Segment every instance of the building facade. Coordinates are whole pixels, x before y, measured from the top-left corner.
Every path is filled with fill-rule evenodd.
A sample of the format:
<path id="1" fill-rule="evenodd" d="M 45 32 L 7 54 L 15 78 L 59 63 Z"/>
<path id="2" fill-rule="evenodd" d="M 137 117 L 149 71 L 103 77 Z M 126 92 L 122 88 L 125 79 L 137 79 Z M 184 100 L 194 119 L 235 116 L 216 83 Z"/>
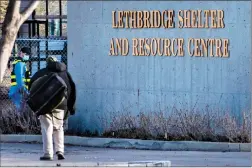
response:
<path id="1" fill-rule="evenodd" d="M 251 1 L 184 1 L 180 2 L 168 1 L 105 1 L 70 1 L 68 5 L 68 67 L 77 85 L 77 115 L 71 119 L 72 125 L 78 120 L 83 121 L 82 128 L 93 129 L 103 129 L 99 117 L 112 112 L 120 113 L 131 112 L 136 115 L 140 112 L 149 113 L 147 112 L 163 111 L 170 113 L 171 109 L 186 110 L 196 110 L 203 113 L 207 111 L 220 113 L 224 111 L 239 118 L 243 112 L 248 112 L 251 108 L 251 22 L 249 15 L 251 11 Z M 223 46 L 228 46 L 229 56 L 223 55 L 225 49 L 220 51 L 223 56 L 190 56 L 191 52 L 186 52 L 181 56 L 133 56 L 134 38 L 149 38 L 184 39 L 184 47 L 185 51 L 189 50 L 187 46 L 189 39 L 220 39 L 212 43 Z M 120 24 L 117 15 L 119 11 L 155 11 L 174 10 L 175 28 L 116 28 L 116 23 Z M 216 12 L 220 20 L 220 28 L 179 28 L 179 10 L 216 10 L 224 11 L 220 13 Z M 111 56 L 111 38 L 123 38 L 128 39 L 129 49 L 127 56 Z M 225 25 L 221 29 L 221 19 Z M 228 44 L 221 40 L 228 39 Z M 113 17 L 113 11 L 118 12 Z M 163 15 L 168 17 L 168 12 Z"/>

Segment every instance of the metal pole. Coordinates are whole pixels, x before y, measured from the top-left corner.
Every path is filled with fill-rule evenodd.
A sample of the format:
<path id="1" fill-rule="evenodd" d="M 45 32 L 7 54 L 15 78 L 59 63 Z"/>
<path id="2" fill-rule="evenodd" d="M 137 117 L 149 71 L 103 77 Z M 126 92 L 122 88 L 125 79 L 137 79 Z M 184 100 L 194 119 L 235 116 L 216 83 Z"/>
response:
<path id="1" fill-rule="evenodd" d="M 37 22 L 37 28 L 36 26 L 37 29 L 37 33 L 39 39 L 40 37 L 39 28 L 40 24 L 41 23 Z"/>
<path id="2" fill-rule="evenodd" d="M 37 55 L 39 60 L 38 63 L 38 70 L 40 70 L 40 42 L 39 41 L 35 43 L 37 43 Z M 37 22 L 37 32 L 38 38 L 40 38 L 39 29 L 39 22 Z"/>
<path id="3" fill-rule="evenodd" d="M 45 31 L 46 38 L 48 35 L 48 17 L 47 19 L 48 15 L 48 12 L 49 14 L 48 9 L 48 0 L 46 0 L 46 28 L 45 26 L 46 33 Z"/>
<path id="4" fill-rule="evenodd" d="M 48 17 L 47 19 L 49 11 L 48 10 L 48 0 L 46 0 L 46 42 L 45 40 L 46 48 L 46 58 L 48 58 Z"/>
<path id="5" fill-rule="evenodd" d="M 60 24 L 59 22 L 60 26 L 59 24 L 60 28 L 60 36 L 62 36 L 62 0 L 59 0 L 59 5 L 60 19 Z"/>
<path id="6" fill-rule="evenodd" d="M 29 38 L 31 38 L 31 23 L 29 21 L 28 24 L 29 29 L 28 34 Z"/>
<path id="7" fill-rule="evenodd" d="M 34 20 L 36 12 L 34 11 L 33 10 L 32 17 L 32 34 L 33 38 L 35 35 L 35 30 L 36 32 L 35 28 L 35 24 Z"/>

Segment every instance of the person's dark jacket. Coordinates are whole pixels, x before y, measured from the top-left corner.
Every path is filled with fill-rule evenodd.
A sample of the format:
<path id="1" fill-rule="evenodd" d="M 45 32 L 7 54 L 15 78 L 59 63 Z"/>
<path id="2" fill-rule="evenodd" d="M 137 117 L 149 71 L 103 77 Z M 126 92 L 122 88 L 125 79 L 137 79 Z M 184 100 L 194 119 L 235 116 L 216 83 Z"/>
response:
<path id="1" fill-rule="evenodd" d="M 52 72 L 54 72 L 58 74 L 65 82 L 67 85 L 68 91 L 67 96 L 67 100 L 64 100 L 57 108 L 57 109 L 61 109 L 66 111 L 67 112 L 69 111 L 72 116 L 75 112 L 76 91 L 75 83 L 74 83 L 72 78 L 69 72 L 67 72 L 66 66 L 64 63 L 58 62 L 49 62 L 46 68 L 41 69 L 34 74 L 31 79 L 30 82 L 29 88 L 31 88 L 33 82 L 37 80 L 39 78 Z"/>

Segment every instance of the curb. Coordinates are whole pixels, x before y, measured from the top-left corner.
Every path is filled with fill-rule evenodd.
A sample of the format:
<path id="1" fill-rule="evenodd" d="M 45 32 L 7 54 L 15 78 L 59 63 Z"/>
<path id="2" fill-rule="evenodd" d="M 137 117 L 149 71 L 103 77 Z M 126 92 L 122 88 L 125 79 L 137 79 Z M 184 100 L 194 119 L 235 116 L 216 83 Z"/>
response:
<path id="1" fill-rule="evenodd" d="M 84 162 L 86 163 L 80 162 L 72 162 L 74 163 L 65 162 L 61 163 L 56 161 L 48 162 L 40 162 L 30 161 L 29 163 L 27 162 L 28 163 L 24 166 L 20 166 L 19 164 L 8 163 L 10 164 L 4 164 L 0 166 L 3 167 L 28 167 L 26 166 L 33 167 L 75 167 L 171 167 L 171 162 L 169 161 L 144 161 L 126 162 Z"/>
<path id="2" fill-rule="evenodd" d="M 108 138 L 91 138 L 87 137 L 69 136 L 65 136 L 65 144 L 72 145 L 91 147 L 113 148 L 130 149 L 156 150 L 173 151 L 196 151 L 229 152 L 251 152 L 251 143 L 236 143 L 214 142 L 210 142 L 188 141 L 164 141 L 146 140 L 130 139 Z M 0 138 L 1 142 L 16 143 L 22 143 L 29 142 L 42 143 L 42 139 L 41 135 L 27 135 L 5 134 L 0 134 Z"/>
<path id="3" fill-rule="evenodd" d="M 97 163 L 97 166 L 100 167 L 115 167 L 113 166 L 120 167 L 118 166 L 123 167 L 171 167 L 171 162 L 169 161 L 137 161 L 133 162 L 115 162 L 111 163 L 107 162 L 102 163 L 101 161 L 101 163 Z"/>

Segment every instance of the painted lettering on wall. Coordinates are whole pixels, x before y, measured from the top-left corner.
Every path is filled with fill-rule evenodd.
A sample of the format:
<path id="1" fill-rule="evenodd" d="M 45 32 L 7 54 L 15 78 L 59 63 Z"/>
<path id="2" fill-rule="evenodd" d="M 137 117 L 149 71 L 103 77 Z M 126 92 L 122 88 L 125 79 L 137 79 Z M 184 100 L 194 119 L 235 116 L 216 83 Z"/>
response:
<path id="1" fill-rule="evenodd" d="M 198 57 L 223 57 L 227 58 L 230 56 L 229 45 L 230 43 L 228 38 L 203 38 L 193 37 L 186 39 L 176 37 L 172 38 L 153 37 L 147 38 L 140 37 L 136 38 L 132 38 L 130 41 L 126 38 L 111 38 L 110 43 L 109 56 L 128 56 L 131 43 L 131 56 L 184 56 L 186 55 Z M 168 34 L 170 30 L 175 28 L 182 29 L 186 28 L 209 29 L 221 29 L 225 28 L 224 17 L 224 10 L 179 10 L 177 13 L 173 10 L 165 10 L 161 12 L 157 10 L 151 11 L 112 11 L 112 28 L 117 29 L 140 29 L 134 31 L 141 31 L 141 29 L 147 29 L 152 28 L 157 30 L 161 28 L 166 29 Z"/>

